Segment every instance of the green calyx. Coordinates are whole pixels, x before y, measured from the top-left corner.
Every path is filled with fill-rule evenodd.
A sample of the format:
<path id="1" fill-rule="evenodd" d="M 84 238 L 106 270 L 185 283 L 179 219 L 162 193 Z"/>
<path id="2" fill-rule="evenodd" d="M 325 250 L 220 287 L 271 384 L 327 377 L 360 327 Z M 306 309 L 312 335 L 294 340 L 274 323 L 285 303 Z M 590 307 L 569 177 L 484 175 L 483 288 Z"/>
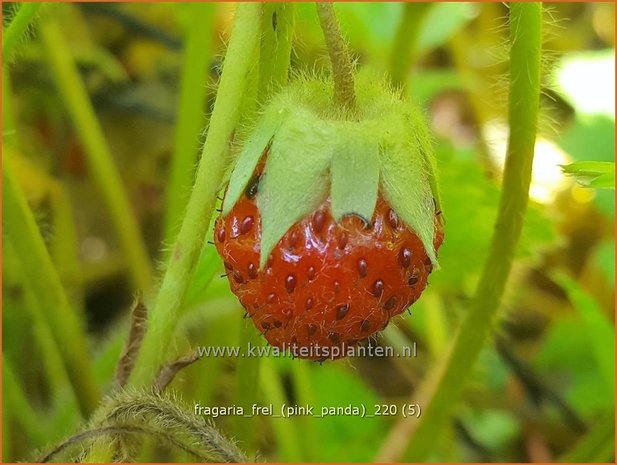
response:
<path id="1" fill-rule="evenodd" d="M 332 213 L 337 222 L 347 215 L 357 215 L 368 221 L 372 219 L 379 191 L 404 223 L 419 236 L 433 264 L 438 265 L 433 244 L 435 207 L 439 208 L 439 199 L 435 180 L 431 142 L 424 118 L 418 109 L 400 98 L 383 80 L 367 75 L 359 75 L 356 82 L 357 107 L 352 114 L 332 102 L 333 83 L 316 78 L 299 78 L 285 88 L 266 105 L 240 152 L 229 183 L 222 214 L 227 215 L 241 196 L 264 152 L 269 148 L 263 175 L 257 193 L 257 202 L 261 217 L 261 268 L 274 247 L 291 226 L 314 211 L 330 196 Z"/>

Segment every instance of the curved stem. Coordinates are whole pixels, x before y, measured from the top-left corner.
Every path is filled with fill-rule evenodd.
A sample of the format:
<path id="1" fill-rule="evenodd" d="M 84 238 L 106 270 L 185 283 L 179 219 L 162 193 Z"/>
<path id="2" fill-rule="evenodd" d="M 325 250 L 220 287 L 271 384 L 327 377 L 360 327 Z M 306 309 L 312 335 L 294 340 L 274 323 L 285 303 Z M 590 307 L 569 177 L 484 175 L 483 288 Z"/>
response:
<path id="1" fill-rule="evenodd" d="M 178 313 L 192 277 L 197 259 L 203 245 L 225 169 L 228 162 L 229 146 L 239 115 L 239 109 L 247 83 L 247 76 L 254 61 L 259 39 L 262 5 L 257 3 L 240 3 L 237 8 L 231 38 L 227 52 L 220 84 L 211 118 L 210 126 L 204 146 L 194 185 L 183 222 L 171 253 L 159 292 L 150 313 L 148 328 L 129 383 L 132 386 L 150 386 L 160 368 L 171 355 L 169 351 L 178 319 Z"/>
<path id="2" fill-rule="evenodd" d="M 356 101 L 353 72 L 353 68 L 345 42 L 343 38 L 333 5 L 332 3 L 324 3 L 318 2 L 316 5 L 321 27 L 323 31 L 330 58 L 332 65 L 335 88 L 335 97 L 338 102 L 349 109 L 354 110 L 356 106 Z"/>
<path id="3" fill-rule="evenodd" d="M 34 18 L 41 4 L 33 2 L 26 2 L 19 4 L 19 8 L 7 27 L 3 32 L 2 45 L 2 54 L 5 60 L 7 59 L 14 49 L 19 40 L 23 37 Z"/>
<path id="4" fill-rule="evenodd" d="M 172 161 L 169 181 L 166 193 L 166 207 L 164 223 L 166 244 L 171 244 L 178 231 L 184 209 L 189 196 L 199 150 L 200 135 L 205 122 L 203 115 L 207 93 L 208 67 L 213 55 L 212 32 L 215 18 L 214 5 L 206 3 L 194 3 L 186 6 L 191 14 L 185 38 L 185 45 L 181 76 L 180 92 Z"/>
<path id="5" fill-rule="evenodd" d="M 466 380 L 482 348 L 491 329 L 502 298 L 523 224 L 528 198 L 534 152 L 539 104 L 541 61 L 541 39 L 542 3 L 511 3 L 510 27 L 511 35 L 509 115 L 510 134 L 498 215 L 492 240 L 490 252 L 468 313 L 457 333 L 450 351 L 443 362 L 438 365 L 419 389 L 413 400 L 424 408 L 420 419 L 405 419 L 397 425 L 382 448 L 376 461 L 397 461 L 403 454 L 406 460 L 417 462 L 423 461 L 429 454 L 441 427 L 448 418 L 465 385 Z"/>

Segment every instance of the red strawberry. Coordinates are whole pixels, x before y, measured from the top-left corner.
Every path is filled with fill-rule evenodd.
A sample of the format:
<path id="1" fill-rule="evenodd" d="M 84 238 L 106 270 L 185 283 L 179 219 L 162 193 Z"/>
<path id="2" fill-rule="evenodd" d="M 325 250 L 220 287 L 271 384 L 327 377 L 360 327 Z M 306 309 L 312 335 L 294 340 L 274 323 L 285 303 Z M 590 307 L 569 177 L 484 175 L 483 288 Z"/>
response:
<path id="1" fill-rule="evenodd" d="M 436 253 L 443 240 L 443 231 L 433 170 L 430 141 L 422 115 L 382 83 L 359 77 L 357 84 L 358 110 L 352 114 L 342 112 L 323 91 L 325 84 L 318 80 L 301 81 L 289 86 L 270 102 L 243 145 L 226 190 L 222 213 L 215 223 L 215 245 L 224 262 L 231 287 L 259 330 L 274 347 L 292 350 L 302 358 L 321 359 L 345 356 L 347 348 L 385 328 L 391 318 L 401 313 L 419 298 L 436 261 Z"/>
<path id="2" fill-rule="evenodd" d="M 218 219 L 215 228 L 215 245 L 224 262 L 231 287 L 252 319 L 257 329 L 263 333 L 270 344 L 280 348 L 317 346 L 326 350 L 314 350 L 307 358 L 316 359 L 327 358 L 319 354 L 333 353 L 327 348 L 351 346 L 385 328 L 392 317 L 401 313 L 419 298 L 427 283 L 427 279 L 433 267 L 419 238 L 414 232 L 405 227 L 381 195 L 371 222 L 367 224 L 357 216 L 346 216 L 338 225 L 330 213 L 330 199 L 326 200 L 319 209 L 290 228 L 269 255 L 265 269 L 259 271 L 261 223 L 255 198 L 261 173 L 260 166 L 244 193 L 227 217 Z M 435 223 L 437 230 L 434 241 L 436 250 L 444 240 L 441 219 L 436 215 Z"/>

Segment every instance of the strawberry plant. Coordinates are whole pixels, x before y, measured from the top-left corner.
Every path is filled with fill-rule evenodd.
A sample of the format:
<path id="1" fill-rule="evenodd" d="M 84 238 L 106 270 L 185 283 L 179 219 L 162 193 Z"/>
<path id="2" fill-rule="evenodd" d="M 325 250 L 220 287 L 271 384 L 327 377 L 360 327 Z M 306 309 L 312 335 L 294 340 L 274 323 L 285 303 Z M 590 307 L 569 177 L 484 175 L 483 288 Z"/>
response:
<path id="1" fill-rule="evenodd" d="M 171 462 L 338 461 L 605 461 L 614 459 L 614 198 L 614 111 L 589 89 L 605 94 L 615 86 L 606 70 L 614 65 L 614 9 L 608 4 L 340 3 L 187 4 L 4 4 L 3 43 L 3 460 L 8 461 Z M 567 19 L 577 34 L 566 34 L 557 26 Z"/>

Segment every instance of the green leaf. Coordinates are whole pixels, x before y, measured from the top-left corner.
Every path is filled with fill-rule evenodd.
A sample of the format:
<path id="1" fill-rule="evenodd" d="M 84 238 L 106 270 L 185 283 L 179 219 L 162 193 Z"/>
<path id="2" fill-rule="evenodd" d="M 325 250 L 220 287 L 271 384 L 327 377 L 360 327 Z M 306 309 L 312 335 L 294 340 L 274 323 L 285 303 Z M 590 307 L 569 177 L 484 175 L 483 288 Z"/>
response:
<path id="1" fill-rule="evenodd" d="M 238 158 L 237 163 L 231 176 L 223 207 L 222 215 L 226 216 L 231 210 L 242 194 L 252 176 L 256 166 L 270 142 L 272 138 L 280 126 L 285 116 L 285 111 L 276 108 L 264 114 L 259 120 L 255 129 L 244 144 L 243 149 Z"/>
<path id="2" fill-rule="evenodd" d="M 418 108 L 414 107 L 409 107 L 408 122 L 409 127 L 414 129 L 413 135 L 415 143 L 420 154 L 422 162 L 422 166 L 428 178 L 431 191 L 434 203 L 434 207 L 437 211 L 441 211 L 442 205 L 437 176 L 437 171 L 434 151 L 432 146 L 429 132 L 424 116 Z"/>
<path id="3" fill-rule="evenodd" d="M 558 274 L 555 278 L 566 292 L 570 300 L 580 315 L 582 323 L 582 328 L 588 338 L 588 342 L 594 354 L 599 374 L 603 378 L 606 394 L 612 397 L 615 391 L 615 329 L 595 300 L 582 289 L 578 283 L 565 274 Z"/>
<path id="4" fill-rule="evenodd" d="M 615 189 L 615 166 L 614 162 L 587 161 L 583 161 L 562 166 L 562 171 L 566 174 L 575 176 L 580 184 L 586 187 L 610 189 Z"/>
<path id="5" fill-rule="evenodd" d="M 381 180 L 384 197 L 407 226 L 414 230 L 422 242 L 432 263 L 438 266 L 435 250 L 433 245 L 435 204 L 431 188 L 431 174 L 426 165 L 426 159 L 422 148 L 413 134 L 407 137 L 393 137 L 386 133 L 382 143 L 380 158 L 381 172 Z M 408 129 L 404 127 L 396 127 L 396 122 L 392 120 L 392 132 L 402 135 L 408 133 Z"/>
<path id="6" fill-rule="evenodd" d="M 260 268 L 264 266 L 268 256 L 274 247 L 291 226 L 312 212 L 326 199 L 328 192 L 327 176 L 332 153 L 324 149 L 335 137 L 331 127 L 317 119 L 305 111 L 299 111 L 287 118 L 273 139 L 257 198 L 258 207 L 261 213 L 262 229 Z"/>
<path id="7" fill-rule="evenodd" d="M 340 221 L 342 217 L 348 214 L 356 214 L 362 217 L 365 221 L 370 222 L 374 211 L 377 200 L 379 179 L 379 149 L 376 141 L 359 136 L 342 137 L 333 154 L 331 168 L 331 198 L 333 215 L 336 221 Z"/>
<path id="8" fill-rule="evenodd" d="M 319 441 L 319 447 L 315 452 L 315 461 L 332 461 L 336 458 L 343 461 L 360 462 L 369 462 L 374 459 L 375 445 L 380 443 L 387 428 L 386 417 L 378 416 L 368 416 L 360 421 L 358 417 L 342 415 L 321 417 L 315 423 Z M 381 399 L 368 383 L 356 375 L 353 369 L 334 363 L 321 366 L 308 366 L 314 392 L 314 399 L 315 413 L 320 415 L 322 407 L 345 407 L 349 405 L 358 406 L 364 405 L 367 411 L 380 403 Z"/>
<path id="9" fill-rule="evenodd" d="M 418 51 L 424 53 L 440 46 L 453 36 L 477 15 L 478 6 L 471 3 L 445 2 L 441 3 L 437 3 L 431 8 L 426 17 L 418 40 Z"/>

